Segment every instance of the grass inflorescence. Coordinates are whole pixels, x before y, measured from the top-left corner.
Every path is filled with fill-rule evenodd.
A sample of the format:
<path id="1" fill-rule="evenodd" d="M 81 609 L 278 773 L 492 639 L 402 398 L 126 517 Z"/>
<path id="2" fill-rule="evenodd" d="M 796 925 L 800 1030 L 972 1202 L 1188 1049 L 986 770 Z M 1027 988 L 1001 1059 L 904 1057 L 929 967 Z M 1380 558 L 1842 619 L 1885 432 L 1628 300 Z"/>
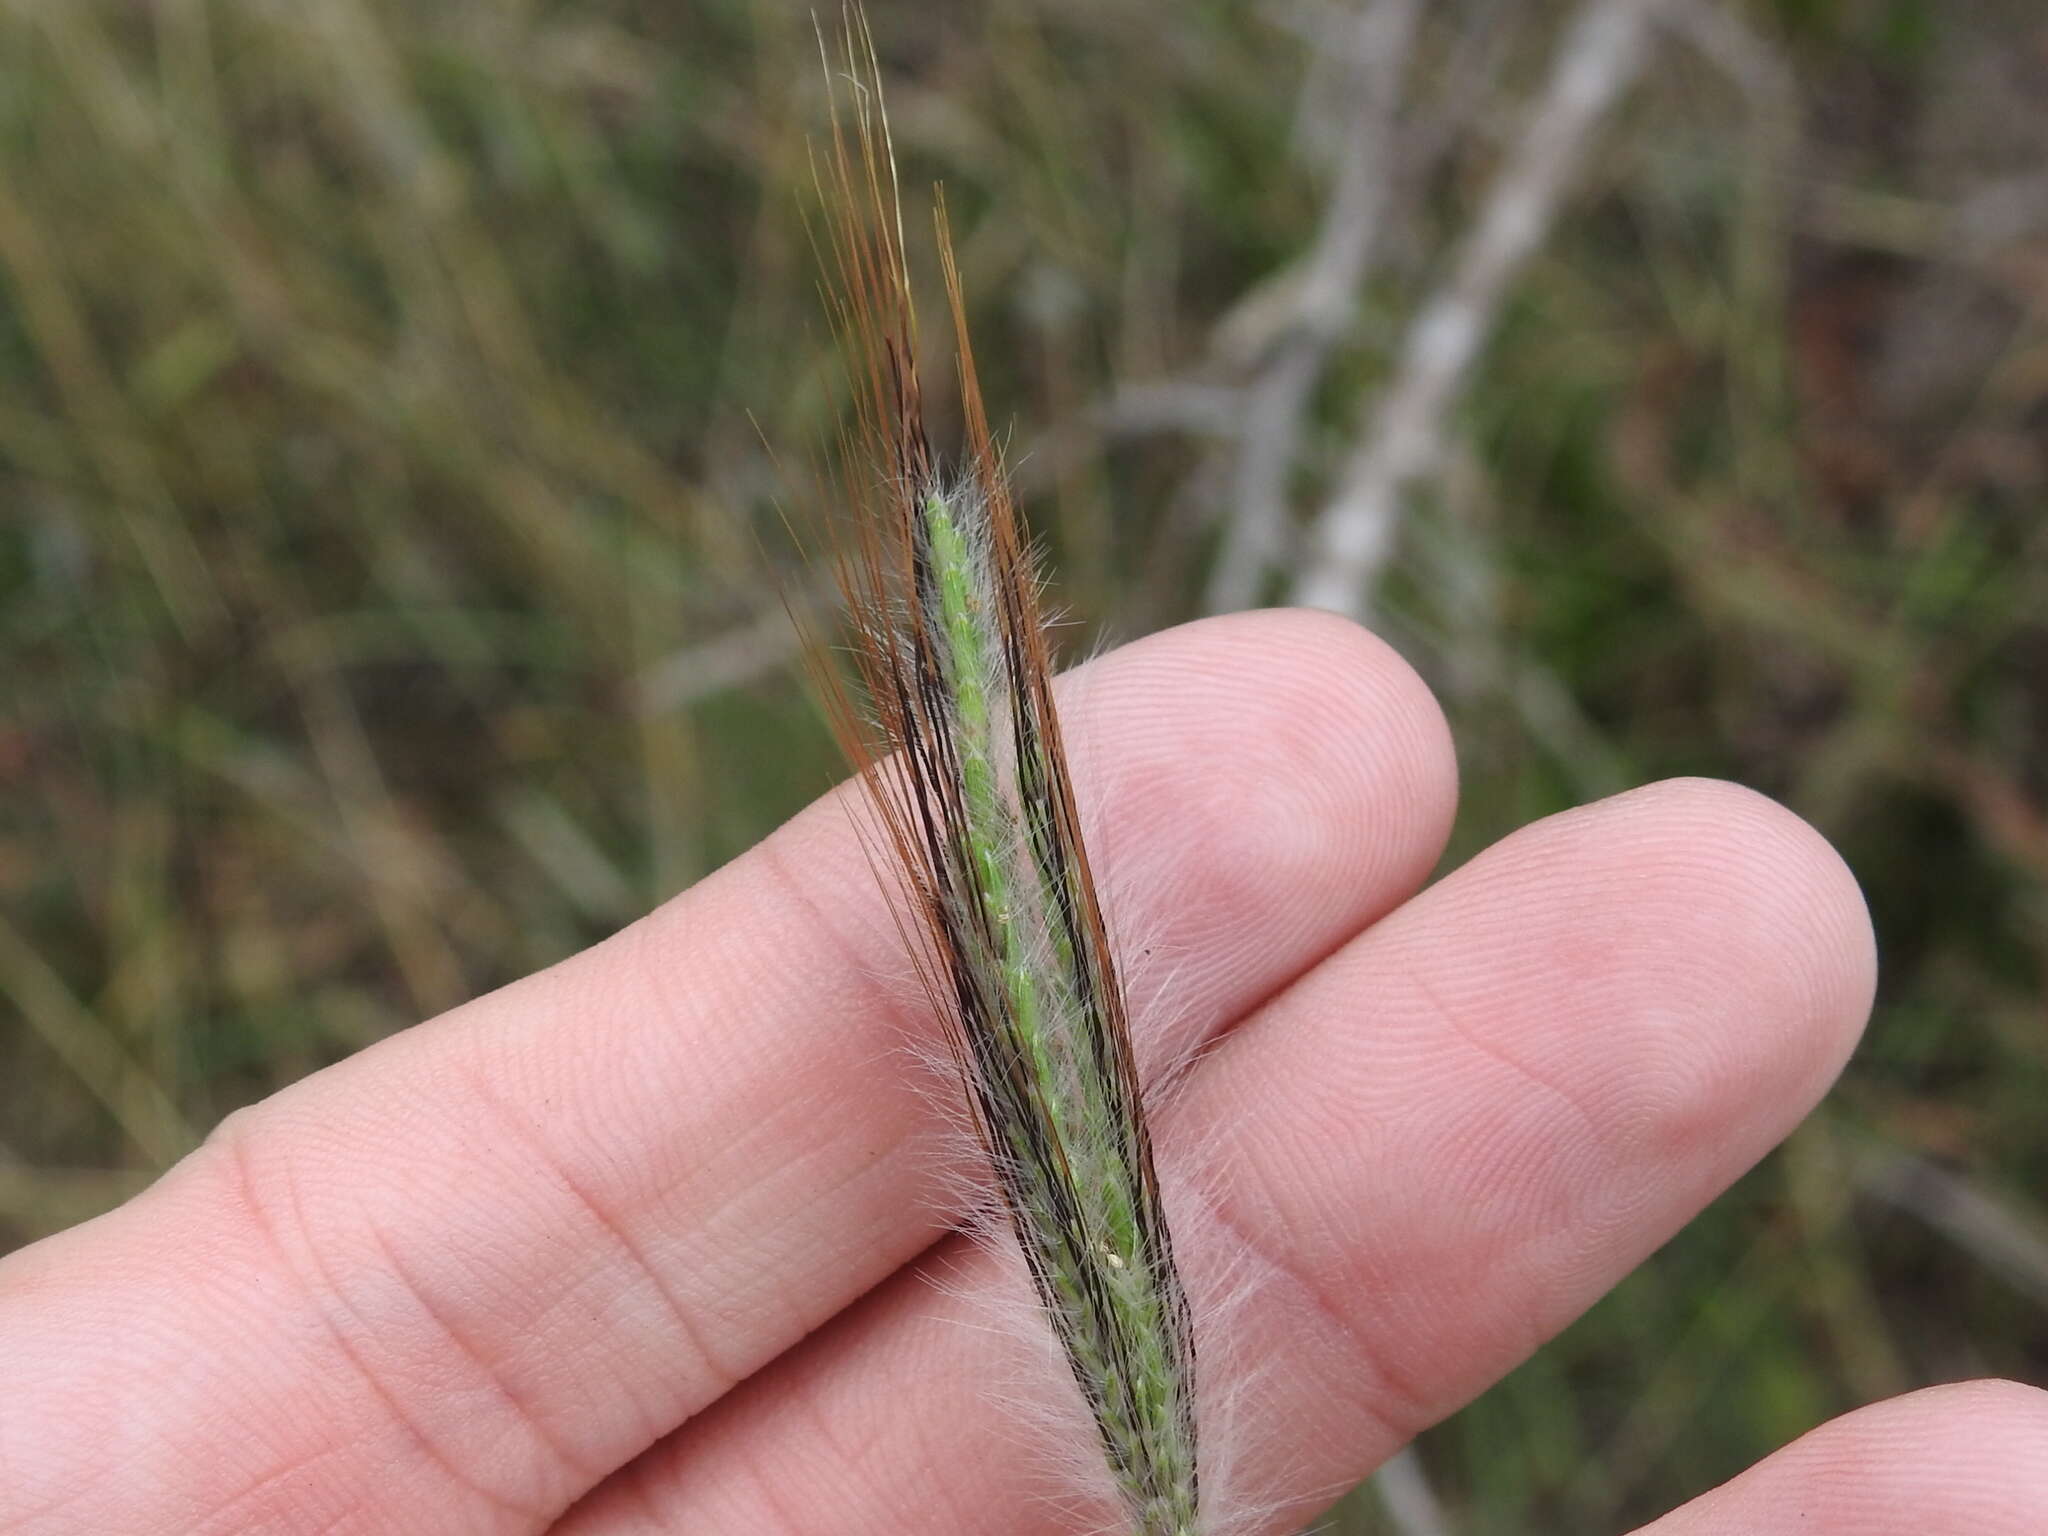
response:
<path id="1" fill-rule="evenodd" d="M 1161 1200 L 1123 993 L 1083 839 L 1054 701 L 1039 583 L 981 402 L 942 204 L 934 223 L 954 327 L 966 445 L 957 469 L 943 465 L 928 438 L 893 153 L 863 22 L 848 25 L 852 134 L 837 122 L 819 182 L 828 209 L 822 245 L 833 317 L 856 380 L 856 423 L 846 436 L 845 523 L 838 545 L 860 701 L 838 695 L 836 712 L 883 835 L 876 842 L 924 988 L 945 1021 L 978 1132 L 1037 1297 L 1081 1392 L 1132 1527 L 1141 1536 L 1182 1536 L 1196 1529 L 1199 1499 L 1193 1390 L 1194 1336 Z"/>

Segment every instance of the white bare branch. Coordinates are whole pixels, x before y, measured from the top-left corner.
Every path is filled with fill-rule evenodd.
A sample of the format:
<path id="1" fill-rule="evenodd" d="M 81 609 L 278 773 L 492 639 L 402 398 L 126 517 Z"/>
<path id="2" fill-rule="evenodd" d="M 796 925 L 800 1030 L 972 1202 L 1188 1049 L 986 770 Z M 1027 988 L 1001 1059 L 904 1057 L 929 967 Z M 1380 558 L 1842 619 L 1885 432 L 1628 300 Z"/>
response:
<path id="1" fill-rule="evenodd" d="M 1302 264 L 1293 294 L 1293 322 L 1244 392 L 1242 448 L 1236 462 L 1223 548 L 1213 569 L 1205 602 L 1210 611 L 1230 611 L 1255 602 L 1261 581 L 1280 555 L 1288 520 L 1287 483 L 1296 460 L 1304 421 L 1331 349 L 1349 325 L 1357 292 L 1372 263 L 1394 169 L 1395 120 L 1421 7 L 1420 0 L 1373 0 L 1341 29 L 1333 18 L 1322 31 L 1351 107 L 1339 148 L 1340 164 L 1318 238 Z"/>
<path id="2" fill-rule="evenodd" d="M 1409 329 L 1394 374 L 1379 396 L 1368 430 L 1313 527 L 1290 595 L 1295 603 L 1367 617 L 1373 589 L 1394 548 L 1402 496 L 1435 469 L 1442 453 L 1446 421 L 1512 282 L 1548 232 L 1565 189 L 1585 156 L 1594 130 L 1641 69 L 1646 31 L 1668 0 L 1587 0 L 1565 29 L 1547 82 L 1494 182 L 1442 288 L 1425 303 Z"/>

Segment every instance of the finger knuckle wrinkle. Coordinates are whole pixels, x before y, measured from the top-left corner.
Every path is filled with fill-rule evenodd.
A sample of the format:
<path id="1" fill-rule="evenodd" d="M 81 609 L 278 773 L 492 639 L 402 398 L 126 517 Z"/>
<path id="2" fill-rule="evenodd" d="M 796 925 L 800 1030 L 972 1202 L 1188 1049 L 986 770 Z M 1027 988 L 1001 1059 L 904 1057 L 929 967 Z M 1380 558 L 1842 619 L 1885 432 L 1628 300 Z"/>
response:
<path id="1" fill-rule="evenodd" d="M 1219 1239 L 1236 1245 L 1262 1274 L 1255 1284 L 1256 1304 L 1281 1301 L 1286 1293 L 1342 1345 L 1340 1363 L 1351 1369 L 1325 1374 L 1344 1384 L 1353 1401 L 1350 1405 L 1390 1445 L 1402 1444 L 1441 1415 L 1441 1404 L 1387 1351 L 1377 1347 L 1359 1318 L 1332 1287 L 1294 1252 L 1290 1242 L 1219 1195 L 1211 1199 L 1208 1215 Z M 1310 1340 L 1300 1340 L 1306 1359 Z"/>
<path id="2" fill-rule="evenodd" d="M 279 1338 L 289 1340 L 306 1358 L 279 1366 L 319 1390 L 297 1434 L 305 1475 L 363 1483 L 353 1494 L 365 1505 L 381 1497 L 369 1484 L 371 1459 L 327 1453 L 387 1439 L 410 1448 L 410 1458 L 481 1511 L 522 1525 L 546 1520 L 560 1507 L 553 1488 L 564 1479 L 563 1463 L 519 1401 L 445 1322 L 359 1202 L 310 1202 L 295 1155 L 254 1111 L 241 1111 L 222 1122 L 201 1150 L 231 1232 L 238 1225 L 263 1304 Z M 508 1434 L 549 1455 L 510 1459 L 530 1469 L 512 1489 L 483 1469 L 504 1460 L 490 1450 Z M 491 1424 L 468 1414 L 459 1424 L 435 1403 L 474 1405 L 482 1397 L 501 1405 Z M 283 1498 L 292 1477 L 274 1479 Z M 436 1383 L 430 1399 L 421 1382 Z"/>

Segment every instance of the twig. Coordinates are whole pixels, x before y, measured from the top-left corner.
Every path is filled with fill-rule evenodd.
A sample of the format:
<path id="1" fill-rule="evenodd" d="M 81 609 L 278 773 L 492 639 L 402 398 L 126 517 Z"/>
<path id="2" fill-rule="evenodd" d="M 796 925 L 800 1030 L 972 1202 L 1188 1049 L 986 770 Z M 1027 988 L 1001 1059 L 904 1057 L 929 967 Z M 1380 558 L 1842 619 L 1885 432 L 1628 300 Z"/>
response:
<path id="1" fill-rule="evenodd" d="M 2048 1235 L 2036 1220 L 2012 1209 L 1964 1177 L 1912 1152 L 1874 1146 L 1859 1150 L 1851 1168 L 1858 1190 L 1914 1217 L 1959 1246 L 2037 1302 L 2048 1306 Z"/>
<path id="2" fill-rule="evenodd" d="M 753 617 L 724 632 L 674 652 L 642 669 L 628 686 L 633 708 L 641 715 L 663 714 L 782 670 L 798 656 L 802 645 L 783 605 L 769 603 Z M 823 606 L 825 587 L 815 582 L 791 594 L 789 601 L 807 615 Z"/>
<path id="3" fill-rule="evenodd" d="M 1450 1526 L 1422 1468 L 1417 1451 L 1412 1445 L 1404 1448 L 1379 1468 L 1372 1481 L 1385 1513 L 1400 1536 L 1449 1536 Z"/>
<path id="4" fill-rule="evenodd" d="M 1372 424 L 1315 524 L 1291 593 L 1293 602 L 1366 617 L 1371 607 L 1371 589 L 1392 552 L 1401 496 L 1435 467 L 1442 450 L 1444 423 L 1512 281 L 1545 236 L 1572 174 L 1584 157 L 1593 130 L 1641 68 L 1646 30 L 1667 0 L 1586 0 L 1567 28 L 1541 96 L 1499 173 L 1442 289 L 1427 302 L 1409 329 L 1393 378 L 1380 396 Z"/>
<path id="5" fill-rule="evenodd" d="M 1797 111 L 1797 85 L 1787 64 L 1736 10 L 1716 0 L 1671 0 L 1667 14 L 1671 31 L 1734 82 L 1747 99 L 1752 110 L 1785 119 Z"/>
<path id="6" fill-rule="evenodd" d="M 1135 436 L 1174 432 L 1204 438 L 1234 438 L 1243 431 L 1241 389 L 1199 381 L 1171 381 L 1120 385 L 1111 399 L 1094 413 L 1098 430 L 1111 436 Z"/>
<path id="7" fill-rule="evenodd" d="M 1393 173 L 1396 110 L 1421 8 L 1420 0 L 1374 0 L 1350 21 L 1348 42 L 1342 46 L 1341 74 L 1354 107 L 1340 145 L 1340 168 L 1317 240 L 1303 264 L 1295 291 L 1294 321 L 1245 391 L 1243 440 L 1233 479 L 1231 513 L 1205 598 L 1210 612 L 1240 609 L 1256 601 L 1260 584 L 1278 555 L 1287 523 L 1287 480 L 1297 456 L 1303 422 L 1331 350 L 1349 323 L 1357 291 L 1373 260 Z M 1323 29 L 1327 38 L 1337 30 L 1334 20 Z"/>

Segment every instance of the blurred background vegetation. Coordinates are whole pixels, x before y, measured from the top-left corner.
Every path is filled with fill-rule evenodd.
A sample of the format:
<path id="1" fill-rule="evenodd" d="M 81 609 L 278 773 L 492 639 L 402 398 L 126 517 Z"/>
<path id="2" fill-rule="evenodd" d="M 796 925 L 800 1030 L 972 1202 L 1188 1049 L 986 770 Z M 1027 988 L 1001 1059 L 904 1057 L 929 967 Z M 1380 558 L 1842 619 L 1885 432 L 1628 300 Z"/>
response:
<path id="1" fill-rule="evenodd" d="M 1844 849 L 1873 902 L 1886 965 L 1878 1017 L 1840 1092 L 1787 1147 L 1535 1362 L 1422 1443 L 1421 1463 L 1457 1532 L 1616 1531 L 1696 1492 L 1832 1413 L 1918 1384 L 1985 1372 L 2048 1378 L 2048 683 L 2048 24 L 2034 0 L 1664 0 L 1635 53 L 1614 56 L 1562 141 L 1541 137 L 1604 1 L 875 0 L 907 182 L 946 181 L 990 394 L 1083 645 L 1306 589 L 1332 523 L 1398 444 L 1389 402 L 1417 401 L 1429 433 L 1345 590 L 1439 688 L 1461 739 L 1466 787 L 1453 861 L 1531 817 L 1672 772 L 1727 775 L 1785 799 Z M 823 92 L 808 12 L 775 0 L 0 0 L 0 1245 L 26 1241 L 118 1202 L 233 1108 L 408 1023 L 587 945 L 747 846 L 836 776 L 777 599 L 778 497 L 836 420 L 841 405 L 799 213 Z M 1525 174 L 1543 175 L 1527 260 L 1481 272 L 1489 219 Z M 1479 354 L 1437 386 L 1416 318 L 1463 305 Z M 1360 1498 L 1346 1529 L 1393 1530 L 1396 1517 Z"/>

